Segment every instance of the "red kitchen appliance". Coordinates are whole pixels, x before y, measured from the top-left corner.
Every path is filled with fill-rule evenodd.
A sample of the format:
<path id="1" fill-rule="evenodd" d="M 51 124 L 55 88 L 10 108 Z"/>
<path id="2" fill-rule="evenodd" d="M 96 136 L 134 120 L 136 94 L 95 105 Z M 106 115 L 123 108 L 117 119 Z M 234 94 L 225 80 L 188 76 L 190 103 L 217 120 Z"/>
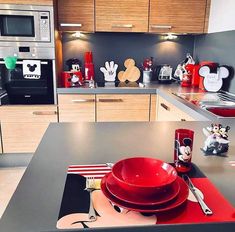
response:
<path id="1" fill-rule="evenodd" d="M 85 52 L 84 58 L 85 64 L 85 80 L 89 81 L 90 80 L 94 80 L 94 70 L 93 57 L 92 52 L 88 51 L 90 52 Z"/>
<path id="2" fill-rule="evenodd" d="M 62 83 L 63 87 L 67 88 L 74 87 L 78 87 L 82 85 L 83 85 L 83 79 L 82 72 L 80 71 L 64 71 L 64 73 L 63 71 L 61 75 Z"/>

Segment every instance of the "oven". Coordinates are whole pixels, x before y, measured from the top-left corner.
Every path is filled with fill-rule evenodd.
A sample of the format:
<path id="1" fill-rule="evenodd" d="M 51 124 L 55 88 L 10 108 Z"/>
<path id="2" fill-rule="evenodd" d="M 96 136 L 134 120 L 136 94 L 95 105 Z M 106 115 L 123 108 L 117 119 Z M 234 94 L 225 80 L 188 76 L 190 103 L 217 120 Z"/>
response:
<path id="1" fill-rule="evenodd" d="M 54 60 L 42 59 L 26 60 L 18 59 L 15 67 L 13 70 L 9 70 L 5 67 L 4 60 L 0 59 L 0 69 L 1 83 L 2 89 L 7 91 L 8 96 L 9 104 L 54 104 L 54 77 Z"/>

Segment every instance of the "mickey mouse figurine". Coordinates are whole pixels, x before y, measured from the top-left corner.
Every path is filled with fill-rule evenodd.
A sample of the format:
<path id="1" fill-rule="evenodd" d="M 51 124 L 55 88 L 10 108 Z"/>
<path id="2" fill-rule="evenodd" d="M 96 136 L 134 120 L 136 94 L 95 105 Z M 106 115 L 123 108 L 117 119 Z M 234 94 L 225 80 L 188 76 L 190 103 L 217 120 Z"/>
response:
<path id="1" fill-rule="evenodd" d="M 175 163 L 175 167 L 178 172 L 186 172 L 190 170 L 191 168 L 192 149 L 192 139 L 190 138 L 183 138 L 182 141 L 176 140 L 175 141 L 175 155 L 174 159 Z"/>
<path id="2" fill-rule="evenodd" d="M 228 132 L 230 129 L 230 127 L 229 126 L 223 127 L 222 124 L 211 124 L 211 127 L 203 128 L 203 132 L 206 137 L 207 135 L 207 138 L 204 143 L 204 147 L 201 150 L 207 155 L 218 155 L 222 156 L 227 152 L 229 147 Z"/>

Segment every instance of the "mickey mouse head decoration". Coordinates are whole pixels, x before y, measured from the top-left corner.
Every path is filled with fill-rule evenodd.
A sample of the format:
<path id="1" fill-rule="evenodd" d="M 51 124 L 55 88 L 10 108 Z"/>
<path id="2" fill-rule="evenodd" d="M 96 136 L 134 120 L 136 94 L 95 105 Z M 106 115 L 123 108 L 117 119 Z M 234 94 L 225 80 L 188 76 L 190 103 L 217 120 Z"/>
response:
<path id="1" fill-rule="evenodd" d="M 30 72 L 34 72 L 37 66 L 36 64 L 32 65 L 28 64 L 27 67 L 28 67 Z"/>
<path id="2" fill-rule="evenodd" d="M 223 66 L 218 67 L 216 73 L 212 73 L 209 66 L 202 66 L 199 70 L 199 75 L 203 77 L 204 78 L 203 83 L 206 90 L 210 92 L 216 92 L 220 90 L 222 86 L 223 82 L 223 79 L 228 77 L 229 75 L 229 71 L 227 67 Z"/>

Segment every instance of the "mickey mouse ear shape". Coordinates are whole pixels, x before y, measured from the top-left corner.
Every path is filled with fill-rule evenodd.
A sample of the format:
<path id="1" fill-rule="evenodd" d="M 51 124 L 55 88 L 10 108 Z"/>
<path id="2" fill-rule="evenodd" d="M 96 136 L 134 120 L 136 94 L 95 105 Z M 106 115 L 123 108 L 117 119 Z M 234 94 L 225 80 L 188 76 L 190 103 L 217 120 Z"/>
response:
<path id="1" fill-rule="evenodd" d="M 220 66 L 219 69 L 219 76 L 222 78 L 227 78 L 229 76 L 229 72 L 228 68 L 224 66 Z"/>
<path id="2" fill-rule="evenodd" d="M 209 66 L 202 66 L 199 70 L 199 75 L 203 77 L 205 77 L 210 73 L 210 69 Z"/>

